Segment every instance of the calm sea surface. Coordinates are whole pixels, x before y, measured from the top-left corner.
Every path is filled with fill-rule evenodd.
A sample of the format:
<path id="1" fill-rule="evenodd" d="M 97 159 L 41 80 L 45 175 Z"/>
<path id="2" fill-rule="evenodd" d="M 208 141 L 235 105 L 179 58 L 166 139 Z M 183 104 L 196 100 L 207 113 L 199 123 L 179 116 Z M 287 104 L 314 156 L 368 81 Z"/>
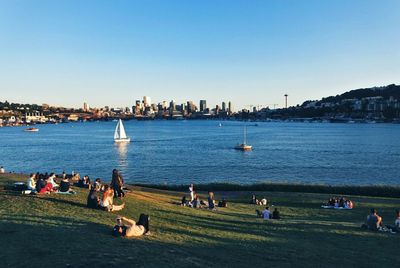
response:
<path id="1" fill-rule="evenodd" d="M 73 123 L 53 125 L 40 125 L 39 133 L 28 133 L 23 131 L 24 127 L 8 127 L 0 128 L 0 163 L 9 171 L 29 173 L 34 172 L 78 172 L 82 175 L 87 174 L 93 178 L 98 176 L 103 180 L 110 180 L 112 168 L 119 168 L 127 182 L 144 183 L 179 184 L 217 182 L 245 183 L 266 182 L 283 182 L 337 184 L 375 184 L 400 185 L 400 125 L 392 124 L 340 124 L 318 123 L 277 123 L 259 122 L 257 127 L 252 123 L 248 123 L 248 141 L 255 149 L 249 153 L 233 150 L 234 145 L 243 139 L 243 122 L 224 121 L 222 127 L 218 127 L 220 121 L 126 121 L 125 128 L 132 141 L 129 145 L 116 146 L 113 141 L 113 133 L 117 122 L 101 122 Z"/>

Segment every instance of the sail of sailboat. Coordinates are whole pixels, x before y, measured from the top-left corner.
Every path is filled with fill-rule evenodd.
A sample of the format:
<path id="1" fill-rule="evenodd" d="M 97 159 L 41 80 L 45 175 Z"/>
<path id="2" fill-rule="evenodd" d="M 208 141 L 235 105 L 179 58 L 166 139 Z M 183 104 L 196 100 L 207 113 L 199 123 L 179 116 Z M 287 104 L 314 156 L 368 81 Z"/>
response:
<path id="1" fill-rule="evenodd" d="M 117 142 L 130 142 L 130 138 L 128 137 L 127 137 L 124 126 L 121 119 L 119 119 L 119 120 L 116 127 L 114 134 L 114 141 Z"/>

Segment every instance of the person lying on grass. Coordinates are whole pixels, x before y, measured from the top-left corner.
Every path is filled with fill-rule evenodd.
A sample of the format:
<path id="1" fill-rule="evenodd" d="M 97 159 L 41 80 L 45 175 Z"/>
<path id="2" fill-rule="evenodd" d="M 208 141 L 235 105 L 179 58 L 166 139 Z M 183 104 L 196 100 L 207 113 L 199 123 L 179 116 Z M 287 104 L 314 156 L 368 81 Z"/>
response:
<path id="1" fill-rule="evenodd" d="M 128 237 L 139 237 L 143 235 L 148 235 L 150 234 L 149 225 L 150 218 L 149 216 L 141 213 L 139 219 L 137 223 L 133 220 L 123 217 L 117 217 L 117 225 L 114 226 L 113 231 L 113 235 L 117 237 L 119 236 Z"/>
<path id="2" fill-rule="evenodd" d="M 103 210 L 108 211 L 118 211 L 122 210 L 125 206 L 125 202 L 121 205 L 113 205 L 113 189 L 112 189 L 107 185 L 105 185 L 104 190 L 103 197 L 100 201 L 100 206 Z"/>

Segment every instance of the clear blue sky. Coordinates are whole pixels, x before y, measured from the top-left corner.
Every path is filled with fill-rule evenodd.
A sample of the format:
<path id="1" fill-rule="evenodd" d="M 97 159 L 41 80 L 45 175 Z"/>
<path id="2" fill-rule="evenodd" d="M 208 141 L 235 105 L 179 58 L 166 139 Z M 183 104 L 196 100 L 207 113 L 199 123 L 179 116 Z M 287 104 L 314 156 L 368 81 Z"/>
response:
<path id="1" fill-rule="evenodd" d="M 400 0 L 366 0 L 301 0 L 246 0 L 242 1 L 228 0 L 179 0 L 108 1 L 40 0 L 5 0 L 0 2 L 0 100 L 30 103 L 48 103 L 57 105 L 81 107 L 84 100 L 92 106 L 131 106 L 136 98 L 148 95 L 155 102 L 174 99 L 178 101 L 207 99 L 209 104 L 213 105 L 223 100 L 233 102 L 237 109 L 248 104 L 261 105 L 276 103 L 283 107 L 285 93 L 289 94 L 289 104 L 293 105 L 309 99 L 315 99 L 357 88 L 400 83 Z"/>

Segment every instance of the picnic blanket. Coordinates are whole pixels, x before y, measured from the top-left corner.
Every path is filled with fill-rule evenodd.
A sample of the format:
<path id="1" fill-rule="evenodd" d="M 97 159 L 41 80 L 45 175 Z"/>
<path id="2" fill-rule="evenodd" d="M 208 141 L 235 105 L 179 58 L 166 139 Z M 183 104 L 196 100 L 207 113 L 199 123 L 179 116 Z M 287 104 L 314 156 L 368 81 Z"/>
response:
<path id="1" fill-rule="evenodd" d="M 322 205 L 321 208 L 326 209 L 336 209 L 347 210 L 351 210 L 351 208 L 339 207 L 332 206 Z"/>
<path id="2" fill-rule="evenodd" d="M 74 195 L 77 193 L 74 191 L 69 191 L 65 192 L 55 191 L 54 193 L 58 194 L 67 195 Z"/>

